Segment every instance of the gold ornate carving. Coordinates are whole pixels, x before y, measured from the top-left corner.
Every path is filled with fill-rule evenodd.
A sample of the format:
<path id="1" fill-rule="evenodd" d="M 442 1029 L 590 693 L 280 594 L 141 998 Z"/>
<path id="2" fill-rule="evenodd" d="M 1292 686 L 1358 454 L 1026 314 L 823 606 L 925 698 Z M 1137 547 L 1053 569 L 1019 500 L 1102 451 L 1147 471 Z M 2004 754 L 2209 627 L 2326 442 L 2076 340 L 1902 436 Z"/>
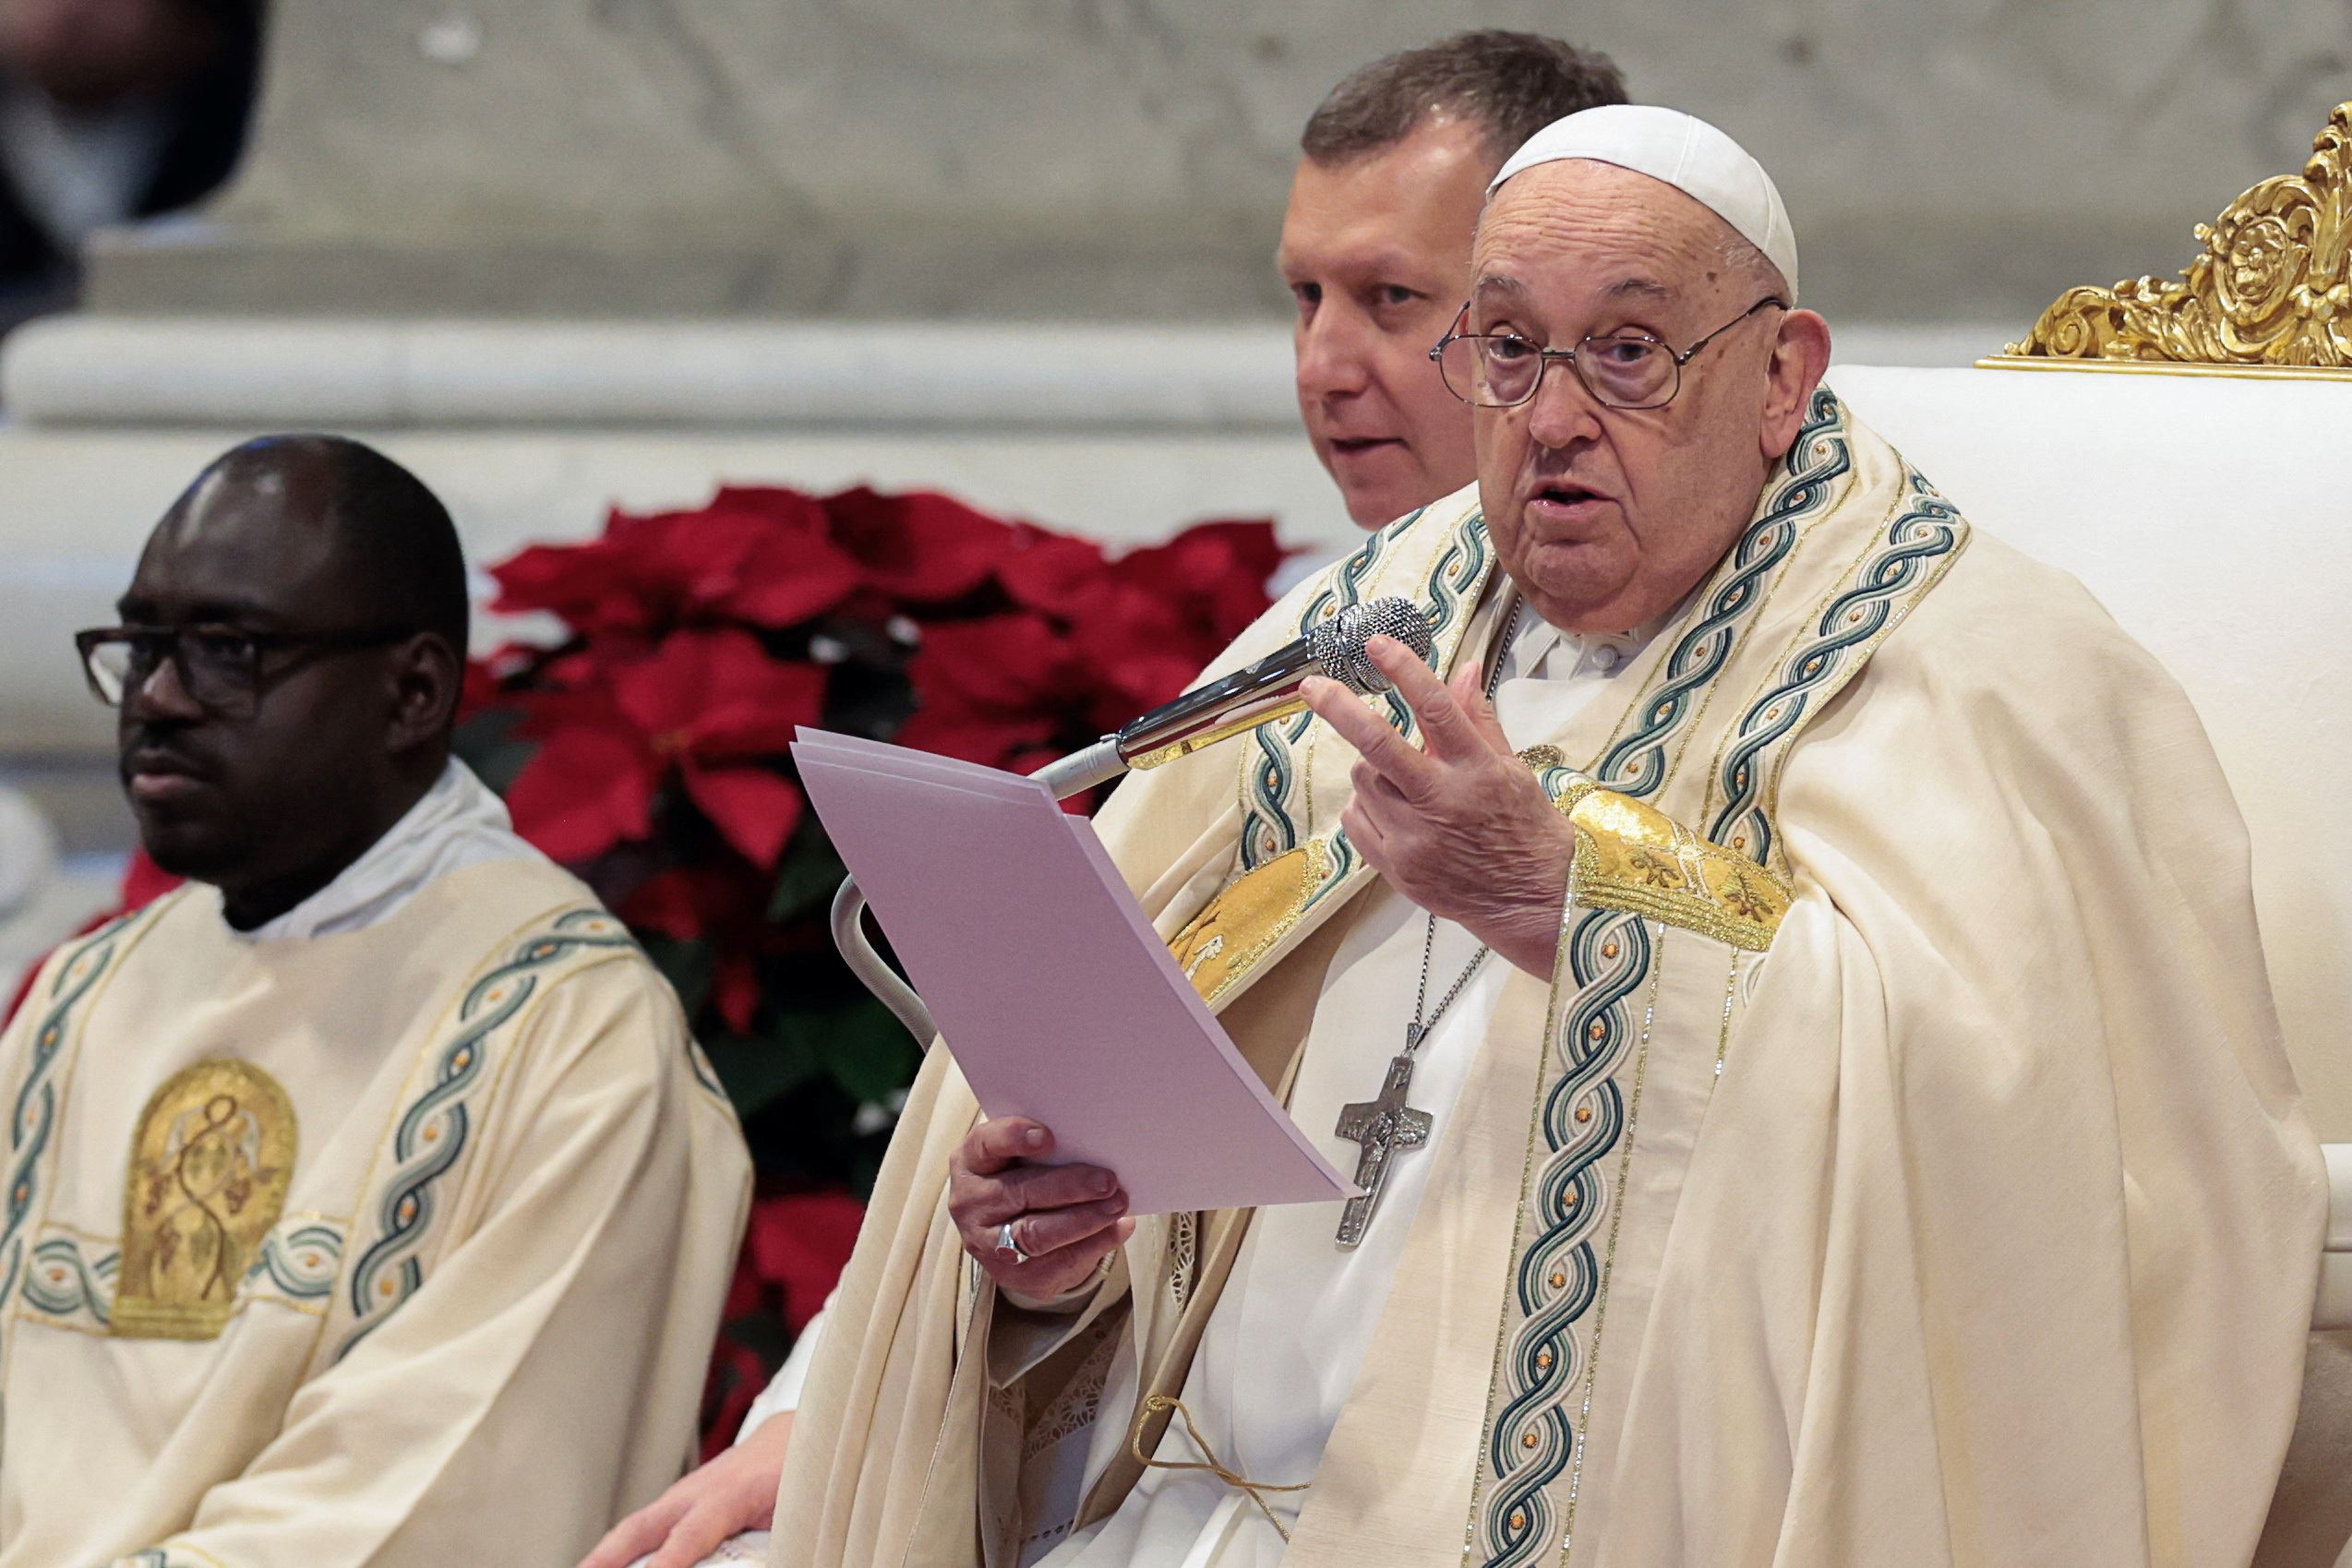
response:
<path id="1" fill-rule="evenodd" d="M 282 1211 L 296 1155 L 295 1115 L 284 1091 L 260 1068 L 230 1059 L 196 1063 L 175 1074 L 152 1095 L 138 1125 L 127 1174 L 122 1261 L 110 1328 L 116 1337 L 204 1339 L 217 1335 L 234 1311 L 240 1285 Z"/>
<path id="2" fill-rule="evenodd" d="M 2009 365 L 2034 361 L 2087 362 L 2113 366 L 2156 365 L 2295 371 L 2352 371 L 2352 102 L 2334 111 L 2301 174 L 2265 179 L 2193 232 L 2204 248 L 2178 281 L 2144 277 L 2106 288 L 2071 289 L 2046 310 L 2026 339 L 1984 365 Z"/>

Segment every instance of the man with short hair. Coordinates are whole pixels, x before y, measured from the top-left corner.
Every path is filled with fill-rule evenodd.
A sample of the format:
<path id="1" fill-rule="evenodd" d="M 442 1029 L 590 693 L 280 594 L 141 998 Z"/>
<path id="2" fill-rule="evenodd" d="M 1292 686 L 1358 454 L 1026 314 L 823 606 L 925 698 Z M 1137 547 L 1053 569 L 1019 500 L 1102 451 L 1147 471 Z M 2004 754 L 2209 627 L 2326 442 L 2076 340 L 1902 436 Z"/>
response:
<path id="1" fill-rule="evenodd" d="M 1452 320 L 1465 293 L 1471 235 L 1487 183 L 1508 153 L 1543 126 L 1581 110 L 1626 101 L 1622 77 L 1606 56 L 1537 34 L 1488 29 L 1460 33 L 1367 64 L 1334 88 L 1307 121 L 1283 223 L 1277 265 L 1297 305 L 1294 336 L 1297 400 L 1309 438 L 1357 524 L 1373 529 L 1470 484 L 1476 474 L 1470 413 L 1435 376 L 1427 354 Z"/>
<path id="2" fill-rule="evenodd" d="M 1052 1129 L 982 1116 L 947 1051 L 933 1051 L 909 1097 L 809 1384 L 778 1502 L 774 1568 L 919 1562 L 935 1568 L 1350 1568 L 1366 1562 L 1522 1565 L 2245 1564 L 2252 1556 L 2295 1418 L 2327 1194 L 2264 978 L 2242 822 L 2186 697 L 2072 580 L 1984 536 L 1825 388 L 1827 325 L 1799 307 L 1796 243 L 1771 180 L 1722 131 L 1671 110 L 1614 106 L 1550 126 L 1502 165 L 1478 226 L 1469 303 L 1438 355 L 1447 384 L 1476 410 L 1478 485 L 1387 527 L 1278 604 L 1212 668 L 1253 662 L 1352 600 L 1410 595 L 1432 623 L 1434 670 L 1386 638 L 1368 650 L 1397 691 L 1370 701 L 1312 680 L 1306 718 L 1131 778 L 1097 820 L 1107 849 L 1234 1043 L 1323 1154 L 1366 1189 L 1350 1203 L 1135 1216 L 1113 1168 L 1055 1163 Z"/>
<path id="3" fill-rule="evenodd" d="M 1481 29 L 1372 61 L 1337 85 L 1307 121 L 1284 220 L 1277 263 L 1297 305 L 1294 347 L 1298 401 L 1307 435 L 1355 523 L 1371 529 L 1458 489 L 1476 477 L 1470 409 L 1446 391 L 1428 355 L 1457 311 L 1466 285 L 1470 242 L 1486 184 L 1507 153 L 1541 126 L 1585 108 L 1625 102 L 1623 78 L 1607 56 L 1534 33 Z M 825 1322 L 822 1313 L 806 1327 L 790 1365 L 747 1414 L 738 1445 L 613 1529 L 581 1568 L 619 1568 L 650 1552 L 650 1568 L 686 1568 L 736 1532 L 766 1526 L 805 1369 Z"/>
<path id="4" fill-rule="evenodd" d="M 0 1566 L 117 1563 L 118 1568 L 438 1568 L 474 1562 L 562 1568 L 612 1513 L 658 1492 L 690 1454 L 707 1352 L 749 1201 L 749 1162 L 730 1109 L 701 1062 L 668 987 L 588 890 L 511 833 L 503 807 L 449 751 L 468 636 L 465 568 L 447 510 L 411 473 L 356 442 L 302 436 L 248 442 L 210 466 L 157 525 L 113 626 L 78 638 L 95 693 L 118 708 L 123 783 L 149 855 L 188 885 L 54 954 L 0 1041 L 0 1092 L 13 1109 L 0 1239 Z"/>

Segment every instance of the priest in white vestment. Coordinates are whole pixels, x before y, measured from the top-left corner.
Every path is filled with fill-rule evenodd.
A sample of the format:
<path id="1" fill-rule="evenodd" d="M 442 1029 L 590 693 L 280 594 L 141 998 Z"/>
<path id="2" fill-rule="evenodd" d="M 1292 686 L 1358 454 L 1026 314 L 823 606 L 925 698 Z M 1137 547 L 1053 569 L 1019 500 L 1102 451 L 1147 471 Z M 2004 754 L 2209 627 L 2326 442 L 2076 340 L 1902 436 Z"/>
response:
<path id="1" fill-rule="evenodd" d="M 706 1359 L 750 1196 L 747 1152 L 665 981 L 587 889 L 511 833 L 503 806 L 447 750 L 464 646 L 464 569 L 446 512 L 406 472 L 356 444 L 306 437 L 249 444 L 209 469 L 152 536 L 115 626 L 81 635 L 93 688 L 121 709 L 125 783 L 150 854 L 191 882 L 55 953 L 0 1041 L 0 1078 L 13 1111 L 0 1256 L 0 1565 L 13 1568 L 440 1568 L 465 1563 L 566 1568 L 612 1514 L 657 1493 L 690 1457 Z"/>
<path id="2" fill-rule="evenodd" d="M 1254 661 L 1350 602 L 1410 594 L 1434 624 L 1434 676 L 1392 643 L 1374 645 L 1398 694 L 1368 703 L 1313 686 L 1313 712 L 1130 779 L 1099 820 L 1112 855 L 1239 1047 L 1324 1151 L 1378 1194 L 1347 1205 L 1133 1217 L 1112 1171 L 1052 1165 L 1050 1129 L 983 1119 L 943 1051 L 918 1081 L 810 1373 L 776 1507 L 773 1563 L 1169 1568 L 1381 1564 L 2236 1568 L 2252 1555 L 2296 1411 L 2326 1194 L 2267 993 L 2241 821 L 2186 698 L 2074 581 L 1990 540 L 1825 389 L 1826 326 L 1796 307 L 1796 245 L 1772 182 L 1719 130 L 1664 109 L 1612 107 L 1551 126 L 1503 166 L 1478 229 L 1470 301 L 1434 358 L 1478 419 L 1479 485 L 1395 522 L 1281 603 L 1214 668 Z"/>

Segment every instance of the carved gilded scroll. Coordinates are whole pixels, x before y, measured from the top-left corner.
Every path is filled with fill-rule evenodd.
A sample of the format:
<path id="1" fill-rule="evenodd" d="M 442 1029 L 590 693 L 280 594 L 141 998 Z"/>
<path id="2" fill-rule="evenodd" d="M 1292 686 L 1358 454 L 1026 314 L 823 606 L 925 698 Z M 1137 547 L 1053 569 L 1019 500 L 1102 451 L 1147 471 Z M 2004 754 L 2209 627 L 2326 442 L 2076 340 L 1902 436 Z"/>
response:
<path id="1" fill-rule="evenodd" d="M 2203 248 L 2177 281 L 2143 277 L 2107 288 L 2080 287 L 2069 291 L 2045 310 L 2025 340 L 1983 364 L 1999 365 L 2041 361 L 2303 371 L 2352 370 L 2352 102 L 2335 108 L 2300 174 L 2265 179 L 2227 206 L 2214 221 L 2193 231 Z"/>

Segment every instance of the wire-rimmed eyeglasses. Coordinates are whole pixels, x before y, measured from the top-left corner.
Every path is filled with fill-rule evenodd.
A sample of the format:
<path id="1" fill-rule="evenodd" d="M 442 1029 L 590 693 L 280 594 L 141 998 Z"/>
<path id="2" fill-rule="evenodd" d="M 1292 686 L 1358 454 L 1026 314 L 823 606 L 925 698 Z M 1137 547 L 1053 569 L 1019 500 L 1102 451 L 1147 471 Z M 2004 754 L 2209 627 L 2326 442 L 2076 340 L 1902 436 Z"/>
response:
<path id="1" fill-rule="evenodd" d="M 1475 406 L 1497 408 L 1520 405 L 1535 398 L 1545 371 L 1554 361 L 1569 364 L 1588 391 L 1602 404 L 1618 409 L 1643 410 L 1662 407 L 1678 394 L 1683 366 L 1707 344 L 1766 307 L 1791 308 L 1786 301 L 1769 295 L 1678 353 L 1650 334 L 1628 329 L 1586 337 L 1571 349 L 1546 348 L 1514 333 L 1476 334 L 1450 331 L 1428 353 L 1451 393 Z M 1455 319 L 1457 328 L 1468 320 L 1468 303 Z"/>

